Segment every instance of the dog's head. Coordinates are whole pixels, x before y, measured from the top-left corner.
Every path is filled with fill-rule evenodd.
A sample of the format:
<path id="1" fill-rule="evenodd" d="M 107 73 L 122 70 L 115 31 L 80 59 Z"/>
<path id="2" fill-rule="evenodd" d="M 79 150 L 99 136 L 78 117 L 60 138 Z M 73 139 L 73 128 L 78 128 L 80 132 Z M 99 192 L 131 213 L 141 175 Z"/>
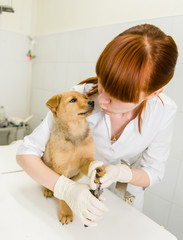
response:
<path id="1" fill-rule="evenodd" d="M 52 112 L 55 118 L 63 119 L 65 121 L 73 121 L 81 119 L 81 118 L 85 118 L 90 115 L 94 108 L 94 101 L 92 101 L 86 96 L 78 92 L 74 91 L 69 91 L 71 92 L 67 92 L 57 95 L 53 96 L 46 104 L 47 106 Z"/>

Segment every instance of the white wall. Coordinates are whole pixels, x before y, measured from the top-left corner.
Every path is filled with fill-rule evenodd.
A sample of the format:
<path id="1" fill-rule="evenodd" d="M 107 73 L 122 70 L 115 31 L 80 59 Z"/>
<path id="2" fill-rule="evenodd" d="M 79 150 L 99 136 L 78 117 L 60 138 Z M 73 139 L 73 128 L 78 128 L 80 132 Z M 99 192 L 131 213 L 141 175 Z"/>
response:
<path id="1" fill-rule="evenodd" d="M 125 22 L 134 21 L 143 19 L 162 18 L 160 17 L 173 16 L 183 14 L 183 4 L 182 0 L 127 0 L 76 0 L 37 0 L 37 22 L 33 31 L 34 35 L 58 32 L 76 29 L 80 29 L 106 25 Z"/>
<path id="2" fill-rule="evenodd" d="M 1 14 L 0 15 L 0 29 L 11 31 L 19 33 L 26 35 L 30 35 L 31 31 L 32 23 L 32 13 L 33 1 L 36 1 L 34 0 L 13 0 L 12 2 L 12 6 L 15 11 L 15 13 L 10 13 L 4 12 Z M 3 2 L 8 2 L 6 1 L 0 1 Z M 10 2 L 12 1 L 7 1 Z"/>
<path id="3" fill-rule="evenodd" d="M 0 15 L 0 67 L 1 71 L 0 80 L 0 105 L 4 106 L 6 111 L 7 117 L 16 117 L 25 118 L 27 110 L 28 76 L 28 66 L 29 62 L 26 56 L 29 49 L 29 42 L 28 37 L 31 33 L 32 23 L 32 12 L 33 0 L 14 0 L 12 6 L 15 12 L 16 13 L 10 13 L 2 12 Z"/>
<path id="4" fill-rule="evenodd" d="M 0 30 L 0 67 L 1 71 L 0 78 L 0 105 L 4 106 L 8 117 L 20 117 L 24 118 L 26 111 L 27 87 L 27 80 L 28 62 L 26 58 L 26 53 L 28 49 L 28 41 L 27 36 L 10 31 Z"/>

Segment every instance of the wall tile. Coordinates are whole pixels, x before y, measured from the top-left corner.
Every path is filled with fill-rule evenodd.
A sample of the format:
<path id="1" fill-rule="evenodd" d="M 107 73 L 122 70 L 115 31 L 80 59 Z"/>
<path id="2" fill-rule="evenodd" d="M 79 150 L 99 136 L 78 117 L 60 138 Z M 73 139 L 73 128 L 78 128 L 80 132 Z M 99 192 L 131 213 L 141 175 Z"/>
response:
<path id="1" fill-rule="evenodd" d="M 179 164 L 180 160 L 178 160 L 170 156 L 167 162 L 164 178 L 163 178 L 162 182 L 156 185 L 151 188 L 149 188 L 148 192 L 155 195 L 158 197 L 171 202 L 174 196 L 176 184 L 177 182 L 177 177 L 179 170 Z"/>
<path id="2" fill-rule="evenodd" d="M 95 76 L 95 68 L 93 63 L 87 63 L 79 62 L 75 63 L 71 62 L 69 64 L 68 62 L 68 67 L 67 90 L 69 90 L 73 85 L 77 85 L 80 82 L 92 76 Z"/>
<path id="3" fill-rule="evenodd" d="M 174 129 L 171 145 L 171 147 L 170 156 L 174 159 L 180 160 L 182 156 L 183 152 L 183 129 L 182 125 L 183 119 L 183 112 L 178 111 L 175 118 Z"/>
<path id="4" fill-rule="evenodd" d="M 177 181 L 174 195 L 173 199 L 172 199 L 174 203 L 178 204 L 179 206 L 183 208 L 183 154 L 179 165 L 179 169 L 180 169 L 179 173 L 177 177 Z M 182 143 L 183 145 L 183 142 Z"/>
<path id="5" fill-rule="evenodd" d="M 145 197 L 143 213 L 149 217 L 160 225 L 166 228 L 167 226 L 168 218 L 169 216 L 171 203 L 153 194 L 148 190 L 146 190 L 145 193 Z M 160 210 L 161 208 L 161 212 Z"/>
<path id="6" fill-rule="evenodd" d="M 64 33 L 59 33 L 57 37 L 58 38 L 57 55 L 57 62 L 68 62 L 70 59 L 70 46 L 72 43 L 72 33 L 70 32 L 62 32 Z"/>
<path id="7" fill-rule="evenodd" d="M 0 61 L 1 71 L 0 86 L 1 84 L 0 93 L 0 105 L 4 106 L 8 117 L 16 116 L 17 117 L 25 118 L 26 112 L 27 88 L 28 63 L 26 58 L 26 54 L 28 50 L 28 40 L 27 36 L 9 31 L 0 30 Z"/>
<path id="8" fill-rule="evenodd" d="M 45 66 L 45 62 L 41 62 L 36 60 L 33 65 L 32 68 L 32 88 L 36 88 L 40 89 L 43 88 L 43 77 Z M 50 63 L 47 64 L 51 65 Z"/>
<path id="9" fill-rule="evenodd" d="M 31 125 L 32 129 L 33 129 L 38 126 L 38 125 L 46 115 L 49 110 L 46 106 L 46 102 L 54 95 L 57 94 L 54 92 L 37 89 L 32 89 L 31 104 L 31 112 L 33 115 L 33 119 L 31 121 Z"/>
<path id="10" fill-rule="evenodd" d="M 0 91 L 0 104 L 4 106 L 8 118 L 11 117 L 16 117 L 25 118 L 26 108 L 26 92 L 24 87 L 19 86 L 11 87 L 3 86 L 3 91 Z"/>
<path id="11" fill-rule="evenodd" d="M 178 47 L 179 55 L 179 59 L 177 60 L 181 63 L 183 63 L 183 33 L 181 29 L 181 28 L 183 24 L 183 15 L 179 15 L 181 16 L 177 16 L 172 18 L 173 20 L 173 31 L 172 35 Z"/>
<path id="12" fill-rule="evenodd" d="M 80 30 L 78 31 L 72 31 L 70 34 L 70 41 L 68 42 L 69 48 L 68 57 L 70 62 L 77 62 L 84 61 L 84 45 L 86 33 L 85 30 Z"/>
<path id="13" fill-rule="evenodd" d="M 28 51 L 29 47 L 29 41 L 27 37 L 27 36 L 13 32 L 10 31 L 0 30 L 0 43 L 1 55 L 0 57 L 6 61 L 7 60 L 25 61 L 26 59 L 26 55 Z"/>
<path id="14" fill-rule="evenodd" d="M 175 99 L 174 99 L 176 96 L 176 82 L 177 78 L 175 76 L 174 74 L 174 76 L 169 83 L 165 86 L 164 87 L 164 93 L 170 97 L 171 99 L 175 101 Z M 175 74 L 177 74 L 176 71 L 175 69 Z M 177 105 L 177 102 L 176 103 Z"/>
<path id="15" fill-rule="evenodd" d="M 104 38 L 102 37 L 101 36 L 102 33 L 101 28 L 97 28 L 99 29 L 90 29 L 86 31 L 86 36 L 84 44 L 84 50 L 83 55 L 84 61 L 89 62 L 94 62 L 96 63 L 98 58 L 105 47 L 105 46 L 107 43 L 107 41 L 104 42 Z"/>
<path id="16" fill-rule="evenodd" d="M 148 190 L 151 194 L 155 194 L 159 197 L 172 202 L 175 195 L 175 191 L 177 183 L 177 181 L 180 182 L 177 178 L 179 173 L 181 161 L 181 157 L 183 153 L 182 145 L 183 139 L 183 128 L 180 128 L 181 124 L 183 121 L 183 114 L 179 112 L 178 111 L 175 121 L 174 132 L 172 140 L 170 155 L 168 160 L 167 163 L 165 171 L 165 175 L 161 183 L 156 185 Z"/>
<path id="17" fill-rule="evenodd" d="M 182 223 L 183 215 L 183 208 L 175 204 L 172 205 L 174 206 L 172 206 L 170 215 L 167 227 L 167 230 L 171 232 L 172 234 L 176 236 L 178 240 L 182 240 L 183 238 L 183 230 L 182 225 L 183 227 Z"/>
<path id="18" fill-rule="evenodd" d="M 36 88 L 37 88 L 50 91 L 54 91 L 55 76 L 56 72 L 56 63 L 54 62 L 48 63 L 50 62 L 38 62 L 33 70 L 33 75 L 32 79 L 33 81 L 33 87 Z"/>
<path id="19" fill-rule="evenodd" d="M 51 35 L 46 35 L 35 38 L 35 39 L 37 43 L 35 47 L 36 55 L 36 60 L 39 61 L 49 62 L 56 61 L 57 57 L 58 43 L 58 34 L 49 34 Z"/>
<path id="20" fill-rule="evenodd" d="M 12 61 L 4 61 L 1 59 L 0 58 L 1 70 L 1 80 L 3 84 L 3 86 L 12 87 L 21 86 L 25 88 L 26 88 L 27 84 L 27 79 L 28 63 L 26 62 L 22 62 L 16 61 L 18 62 Z"/>
<path id="21" fill-rule="evenodd" d="M 112 26 L 107 26 L 95 28 L 93 28 L 86 30 L 86 38 L 83 46 L 84 48 L 84 60 L 88 62 L 94 62 L 96 63 L 98 58 L 108 43 L 116 36 L 121 32 L 120 25 L 110 25 Z"/>
<path id="22" fill-rule="evenodd" d="M 58 93 L 64 92 L 69 90 L 68 83 L 69 79 L 68 81 L 69 71 L 73 71 L 69 68 L 69 63 L 63 62 L 57 62 L 55 68 L 55 75 L 54 90 Z"/>
<path id="23" fill-rule="evenodd" d="M 175 73 L 173 79 L 171 81 L 171 85 L 169 89 L 169 93 L 168 93 L 171 98 L 175 101 L 178 106 L 178 110 L 182 112 L 183 112 L 183 107 L 182 94 L 183 82 L 182 77 L 183 79 L 183 63 L 178 63 L 176 67 Z M 183 39 L 182 40 L 183 42 Z M 167 86 L 168 88 L 168 85 Z"/>
<path id="24" fill-rule="evenodd" d="M 26 61 L 27 59 L 26 55 L 29 49 L 29 41 L 28 37 L 23 35 L 17 34 L 14 37 L 14 32 L 9 40 L 9 48 L 8 50 L 11 54 L 11 59 L 15 60 L 16 61 Z"/>
<path id="25" fill-rule="evenodd" d="M 86 32 L 85 30 L 81 30 L 75 31 L 77 30 L 74 31 L 66 32 L 58 34 L 57 37 L 57 44 L 58 42 L 57 49 L 57 59 L 56 57 L 57 62 L 75 62 L 82 61 L 84 60 L 83 56 L 84 50 L 84 44 L 86 36 Z"/>

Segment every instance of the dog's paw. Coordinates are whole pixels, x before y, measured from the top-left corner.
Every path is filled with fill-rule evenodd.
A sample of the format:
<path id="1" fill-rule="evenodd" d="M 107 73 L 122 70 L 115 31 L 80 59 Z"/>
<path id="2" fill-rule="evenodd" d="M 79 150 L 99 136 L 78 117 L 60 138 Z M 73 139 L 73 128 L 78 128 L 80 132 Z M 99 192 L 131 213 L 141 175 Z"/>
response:
<path id="1" fill-rule="evenodd" d="M 67 212 L 69 213 L 60 213 L 59 220 L 62 224 L 62 225 L 71 223 L 73 220 L 73 216 L 72 212 Z"/>
<path id="2" fill-rule="evenodd" d="M 100 178 L 102 178 L 105 174 L 106 173 L 105 168 L 104 166 L 100 166 L 102 167 L 97 167 L 96 170 L 96 175 L 94 181 L 96 183 L 100 183 Z"/>
<path id="3" fill-rule="evenodd" d="M 44 196 L 47 197 L 52 197 L 53 196 L 53 192 L 50 190 L 46 188 L 44 190 Z"/>

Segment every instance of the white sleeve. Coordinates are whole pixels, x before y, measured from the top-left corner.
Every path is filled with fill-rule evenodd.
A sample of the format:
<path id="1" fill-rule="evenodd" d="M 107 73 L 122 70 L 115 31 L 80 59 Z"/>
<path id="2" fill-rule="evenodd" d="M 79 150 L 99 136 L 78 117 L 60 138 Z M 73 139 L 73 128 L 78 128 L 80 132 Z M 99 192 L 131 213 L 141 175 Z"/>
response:
<path id="1" fill-rule="evenodd" d="M 174 122 L 175 115 L 177 109 L 174 109 L 169 116 L 169 117 L 165 123 L 165 120 L 161 128 L 152 142 L 144 152 L 143 151 L 141 162 L 141 169 L 143 169 L 148 175 L 150 179 L 150 186 L 152 186 L 162 180 L 164 176 L 164 174 L 166 162 L 168 158 L 170 150 L 170 146 L 172 137 Z"/>
<path id="2" fill-rule="evenodd" d="M 41 157 L 44 151 L 50 135 L 50 133 L 53 127 L 53 116 L 51 111 L 50 110 L 45 118 L 37 128 L 29 135 L 25 137 L 22 146 L 21 144 L 17 151 L 17 155 L 35 155 L 39 157 Z"/>
<path id="3" fill-rule="evenodd" d="M 76 91 L 81 93 L 85 95 L 86 95 L 89 90 L 91 90 L 91 89 L 94 85 L 90 83 L 89 84 L 83 83 L 85 84 L 77 85 L 73 86 L 70 90 L 71 91 Z"/>

